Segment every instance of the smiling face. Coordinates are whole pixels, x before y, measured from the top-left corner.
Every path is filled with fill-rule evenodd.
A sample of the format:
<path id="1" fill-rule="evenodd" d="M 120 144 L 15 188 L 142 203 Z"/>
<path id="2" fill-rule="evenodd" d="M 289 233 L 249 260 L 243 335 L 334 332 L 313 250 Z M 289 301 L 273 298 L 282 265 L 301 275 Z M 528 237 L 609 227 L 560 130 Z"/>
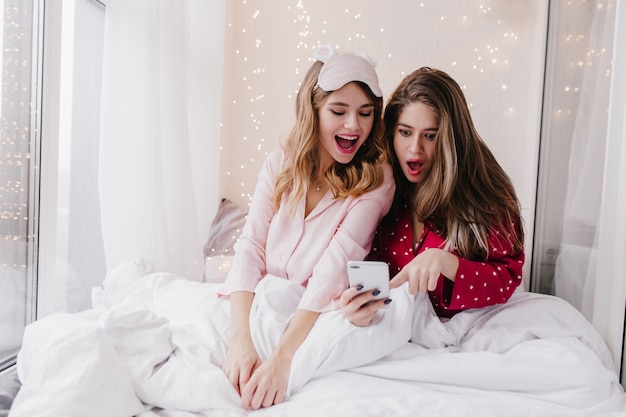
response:
<path id="1" fill-rule="evenodd" d="M 335 162 L 346 164 L 350 163 L 358 150 L 368 137 L 372 129 L 375 115 L 373 102 L 358 84 L 351 82 L 330 94 L 318 110 L 320 150 L 320 173 L 324 171 Z"/>
<path id="2" fill-rule="evenodd" d="M 394 149 L 403 173 L 410 183 L 420 183 L 426 178 L 432 168 L 435 155 L 435 142 L 438 130 L 439 120 L 434 110 L 424 103 L 417 101 L 409 104 L 401 110 L 394 132 Z"/>

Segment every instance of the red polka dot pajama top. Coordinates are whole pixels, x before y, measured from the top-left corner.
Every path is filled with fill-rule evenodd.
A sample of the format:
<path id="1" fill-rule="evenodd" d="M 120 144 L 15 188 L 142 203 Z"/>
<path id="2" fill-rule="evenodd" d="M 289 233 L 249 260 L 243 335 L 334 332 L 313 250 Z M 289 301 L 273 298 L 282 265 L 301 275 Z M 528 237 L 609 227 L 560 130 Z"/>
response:
<path id="1" fill-rule="evenodd" d="M 459 259 L 459 268 L 454 282 L 441 275 L 435 291 L 428 291 L 436 314 L 441 317 L 451 317 L 458 312 L 466 309 L 483 307 L 506 302 L 521 282 L 524 259 L 524 252 L 512 253 L 512 247 L 497 229 L 488 236 L 488 244 L 490 251 L 488 259 L 484 261 L 470 261 L 453 252 Z M 445 238 L 435 225 L 426 221 L 420 241 L 413 247 L 413 235 L 408 204 L 390 226 L 379 225 L 368 259 L 386 261 L 390 266 L 390 276 L 394 276 L 417 255 L 430 248 L 444 248 Z"/>

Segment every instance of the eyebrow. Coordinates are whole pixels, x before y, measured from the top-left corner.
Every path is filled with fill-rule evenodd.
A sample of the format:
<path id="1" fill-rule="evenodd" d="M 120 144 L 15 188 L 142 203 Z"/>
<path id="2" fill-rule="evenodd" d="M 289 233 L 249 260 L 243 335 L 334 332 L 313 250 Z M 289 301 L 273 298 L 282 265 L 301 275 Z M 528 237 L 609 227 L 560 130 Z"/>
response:
<path id="1" fill-rule="evenodd" d="M 406 128 L 415 130 L 416 128 L 410 125 L 403 123 L 398 123 L 397 126 L 400 127 L 404 127 Z M 429 127 L 431 128 L 422 129 L 425 131 L 438 131 L 438 127 Z"/>
<path id="2" fill-rule="evenodd" d="M 349 104 L 341 102 L 331 102 L 329 103 L 326 105 L 335 106 L 349 107 Z M 374 107 L 374 104 L 372 103 L 367 103 L 362 105 L 358 108 L 367 108 Z"/>

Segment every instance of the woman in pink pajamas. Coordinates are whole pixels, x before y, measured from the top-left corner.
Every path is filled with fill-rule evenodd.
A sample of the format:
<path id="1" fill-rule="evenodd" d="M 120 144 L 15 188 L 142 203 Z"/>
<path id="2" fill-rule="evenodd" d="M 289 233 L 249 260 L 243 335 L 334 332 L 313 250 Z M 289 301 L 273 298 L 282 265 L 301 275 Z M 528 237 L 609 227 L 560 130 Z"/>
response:
<path id="1" fill-rule="evenodd" d="M 282 402 L 285 397 L 293 357 L 308 335 L 321 313 L 338 309 L 337 301 L 347 285 L 346 261 L 363 259 L 369 251 L 377 224 L 389 210 L 395 186 L 390 165 L 385 161 L 382 114 L 383 100 L 373 62 L 367 57 L 354 54 L 335 54 L 333 49 L 326 49 L 319 55 L 306 74 L 296 99 L 296 122 L 282 149 L 269 155 L 260 174 L 242 235 L 235 247 L 235 258 L 220 296 L 231 298 L 230 345 L 221 369 L 241 395 L 243 408 L 256 409 Z M 252 341 L 249 319 L 256 286 L 268 275 L 284 278 L 302 285 L 305 289 L 294 315 L 280 340 L 267 359 L 262 360 Z"/>

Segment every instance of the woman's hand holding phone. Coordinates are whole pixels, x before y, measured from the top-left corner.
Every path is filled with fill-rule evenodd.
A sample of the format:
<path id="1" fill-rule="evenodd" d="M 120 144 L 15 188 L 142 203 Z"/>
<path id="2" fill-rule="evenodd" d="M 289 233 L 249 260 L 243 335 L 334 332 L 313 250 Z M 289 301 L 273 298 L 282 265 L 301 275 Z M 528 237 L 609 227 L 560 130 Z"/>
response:
<path id="1" fill-rule="evenodd" d="M 350 286 L 340 297 L 340 303 L 343 315 L 353 324 L 360 327 L 368 326 L 372 321 L 380 309 L 390 303 L 389 294 L 389 271 L 388 266 L 385 262 L 371 261 L 349 261 L 347 267 Z"/>

